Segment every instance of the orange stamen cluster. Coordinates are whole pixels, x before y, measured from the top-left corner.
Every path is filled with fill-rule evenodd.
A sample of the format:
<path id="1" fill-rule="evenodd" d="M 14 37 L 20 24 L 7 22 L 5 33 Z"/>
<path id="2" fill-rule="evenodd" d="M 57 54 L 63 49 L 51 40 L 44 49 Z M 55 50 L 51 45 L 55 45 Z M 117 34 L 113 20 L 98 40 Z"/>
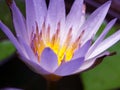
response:
<path id="1" fill-rule="evenodd" d="M 49 24 L 47 28 L 45 25 L 45 23 L 43 23 L 42 28 L 42 30 L 40 31 L 37 24 L 36 25 L 36 32 L 31 34 L 31 47 L 33 50 L 35 54 L 38 58 L 38 61 L 40 61 L 40 57 L 43 50 L 47 47 L 51 48 L 57 56 L 58 58 L 58 64 L 61 64 L 62 61 L 67 61 L 71 60 L 71 59 L 73 56 L 76 49 L 80 46 L 81 42 L 82 35 L 84 34 L 84 30 L 81 34 L 74 42 L 70 41 L 72 40 L 72 28 L 70 28 L 66 38 L 65 39 L 64 43 L 63 44 L 62 46 L 60 40 L 61 39 L 60 36 L 60 23 L 58 23 L 56 31 L 53 35 L 51 39 L 50 36 L 50 26 Z"/>

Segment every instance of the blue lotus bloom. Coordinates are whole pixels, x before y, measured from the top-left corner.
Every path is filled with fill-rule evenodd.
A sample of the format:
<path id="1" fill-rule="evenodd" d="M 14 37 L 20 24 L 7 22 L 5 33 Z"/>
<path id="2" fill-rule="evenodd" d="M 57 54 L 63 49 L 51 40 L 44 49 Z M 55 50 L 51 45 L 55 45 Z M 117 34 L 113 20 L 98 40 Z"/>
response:
<path id="1" fill-rule="evenodd" d="M 71 75 L 82 72 L 83 71 L 91 67 L 95 62 L 99 58 L 105 55 L 109 55 L 111 53 L 105 50 L 107 50 L 107 49 L 120 40 L 120 30 L 117 31 L 112 35 L 107 38 L 105 38 L 106 35 L 115 23 L 116 19 L 111 20 L 100 35 L 96 40 L 97 41 L 92 42 L 97 32 L 104 20 L 110 6 L 111 2 L 111 1 L 106 2 L 106 3 L 101 6 L 96 10 L 86 19 L 85 5 L 83 4 L 84 0 L 75 0 L 71 8 L 70 12 L 66 15 L 65 6 L 64 0 L 50 0 L 50 2 L 48 8 L 47 8 L 45 0 L 25 0 L 26 10 L 26 17 L 23 16 L 13 0 L 7 0 L 7 1 L 12 13 L 14 26 L 16 32 L 16 36 L 15 37 L 6 25 L 4 25 L 0 20 L 0 26 L 1 30 L 5 33 L 14 45 L 16 48 L 20 56 L 22 61 L 26 63 L 32 70 L 40 74 L 46 76 L 44 75 L 66 76 Z"/>

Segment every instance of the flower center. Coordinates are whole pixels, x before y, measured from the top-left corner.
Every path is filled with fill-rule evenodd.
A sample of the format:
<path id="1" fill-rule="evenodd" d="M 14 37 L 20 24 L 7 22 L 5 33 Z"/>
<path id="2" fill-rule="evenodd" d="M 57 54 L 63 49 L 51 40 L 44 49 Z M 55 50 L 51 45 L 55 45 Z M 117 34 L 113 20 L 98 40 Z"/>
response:
<path id="1" fill-rule="evenodd" d="M 38 26 L 36 23 L 36 32 L 32 32 L 31 37 L 31 47 L 37 57 L 38 57 L 38 61 L 40 61 L 40 57 L 42 52 L 46 47 L 50 47 L 54 52 L 57 55 L 58 59 L 58 63 L 60 66 L 61 62 L 66 61 L 70 61 L 73 56 L 76 49 L 80 46 L 81 42 L 81 38 L 84 32 L 82 32 L 80 36 L 73 42 L 71 41 L 72 39 L 72 28 L 70 28 L 68 34 L 67 32 L 67 37 L 66 37 L 64 42 L 61 46 L 60 38 L 61 40 L 60 35 L 60 23 L 58 23 L 57 28 L 55 33 L 52 37 L 51 39 L 50 36 L 50 24 L 47 28 L 45 25 L 45 23 L 43 23 L 42 28 L 43 29 L 39 32 Z"/>

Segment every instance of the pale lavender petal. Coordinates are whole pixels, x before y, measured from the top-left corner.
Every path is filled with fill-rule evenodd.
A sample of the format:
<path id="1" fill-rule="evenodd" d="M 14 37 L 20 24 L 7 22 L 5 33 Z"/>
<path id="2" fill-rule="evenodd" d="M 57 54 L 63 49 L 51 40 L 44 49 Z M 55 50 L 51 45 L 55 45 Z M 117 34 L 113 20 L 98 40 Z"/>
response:
<path id="1" fill-rule="evenodd" d="M 21 57 L 21 60 L 31 69 L 35 72 L 42 75 L 47 75 L 51 73 L 49 72 L 42 67 L 41 68 L 40 64 L 36 63 L 31 60 L 29 60 L 26 58 L 25 57 Z"/>
<path id="2" fill-rule="evenodd" d="M 26 52 L 23 52 L 21 47 L 19 43 L 15 37 L 12 33 L 7 26 L 5 26 L 0 20 L 0 27 L 1 29 L 7 36 L 14 45 L 18 51 L 21 55 L 27 57 L 25 53 Z"/>
<path id="3" fill-rule="evenodd" d="M 22 41 L 23 47 L 29 58 L 29 60 L 30 60 L 37 63 L 38 61 L 38 60 L 34 53 L 32 49 L 28 44 L 23 41 L 23 43 Z"/>
<path id="4" fill-rule="evenodd" d="M 85 60 L 85 61 L 78 70 L 75 70 L 77 71 L 73 74 L 78 73 L 79 73 L 87 69 L 92 66 L 97 59 L 97 58 L 101 57 L 105 55 L 109 55 L 110 53 L 106 51 L 106 52 L 103 53 L 91 59 L 87 60 Z"/>
<path id="5" fill-rule="evenodd" d="M 100 35 L 93 45 L 91 46 L 87 54 L 87 58 L 95 49 L 102 41 L 105 37 L 106 35 L 115 23 L 117 19 L 112 19 L 114 20 L 111 20 L 103 31 L 101 35 L 100 33 Z"/>
<path id="6" fill-rule="evenodd" d="M 100 43 L 90 56 L 86 58 L 88 59 L 92 58 L 98 55 L 103 52 L 110 47 L 116 43 L 120 40 L 120 30 L 118 30 L 118 31 L 106 39 Z"/>
<path id="7" fill-rule="evenodd" d="M 47 9 L 46 5 L 45 0 L 25 0 L 26 2 L 26 19 L 27 29 L 29 34 L 29 38 L 30 36 L 32 31 L 35 30 L 36 26 L 36 22 L 40 31 L 41 29 L 41 27 L 45 19 L 46 13 L 47 13 Z"/>
<path id="8" fill-rule="evenodd" d="M 64 76 L 71 75 L 82 65 L 84 61 L 84 57 L 80 57 L 82 58 L 78 58 L 74 60 L 72 60 L 68 62 L 61 64 L 54 73 L 55 74 L 60 76 Z"/>
<path id="9" fill-rule="evenodd" d="M 73 35 L 77 32 L 75 31 L 79 31 L 78 30 L 83 23 L 85 19 L 85 14 L 82 9 L 83 9 L 83 0 L 75 0 L 73 4 L 69 13 L 66 18 L 66 22 L 65 25 L 66 23 L 65 30 L 63 29 L 61 36 L 61 42 L 64 42 L 66 39 L 68 33 L 70 29 L 71 27 L 72 29 L 72 40 L 76 39 L 76 35 Z"/>
<path id="10" fill-rule="evenodd" d="M 35 9 L 33 2 L 33 0 L 25 0 L 26 8 L 26 22 L 28 34 L 29 38 L 30 38 L 32 31 L 36 28 L 35 25 L 36 16 Z M 37 1 L 39 0 L 34 0 Z"/>
<path id="11" fill-rule="evenodd" d="M 13 20 L 14 25 L 18 39 L 20 37 L 24 39 L 22 40 L 25 40 L 27 44 L 28 40 L 28 37 L 26 29 L 25 21 L 23 16 L 18 8 L 15 3 L 14 0 L 13 0 L 11 4 L 10 2 L 10 7 L 12 12 Z"/>
<path id="12" fill-rule="evenodd" d="M 62 27 L 65 21 L 65 5 L 64 0 L 50 0 L 49 6 L 48 9 L 46 21 L 46 25 L 50 25 L 51 33 L 50 31 L 52 37 L 53 33 L 54 34 L 58 24 L 60 21 L 60 23 Z"/>
<path id="13" fill-rule="evenodd" d="M 89 40 L 81 47 L 79 47 L 77 51 L 76 50 L 72 59 L 79 58 L 85 56 L 87 52 L 91 45 L 92 40 L 91 39 Z"/>
<path id="14" fill-rule="evenodd" d="M 55 53 L 49 48 L 45 48 L 42 53 L 41 56 L 40 61 L 40 65 L 46 70 L 52 73 L 53 71 L 54 73 L 54 71 L 58 66 L 58 60 L 56 59 L 58 59 Z"/>
<path id="15" fill-rule="evenodd" d="M 39 29 L 40 31 L 43 23 L 44 23 L 46 16 L 47 12 L 47 8 L 45 0 L 32 0 L 34 5 L 36 18 L 37 25 L 38 24 Z M 29 0 L 29 1 L 30 1 L 31 0 Z"/>
<path id="16" fill-rule="evenodd" d="M 66 22 L 68 29 L 72 27 L 72 29 L 75 30 L 79 29 L 81 24 L 83 23 L 81 23 L 82 15 L 83 13 L 84 15 L 82 8 L 83 10 L 83 0 L 75 0 L 70 11 L 68 15 L 67 14 Z M 74 32 L 76 31 L 72 31 Z"/>
<path id="17" fill-rule="evenodd" d="M 78 37 L 80 32 L 81 34 L 82 30 L 85 30 L 85 32 L 82 39 L 83 39 L 83 43 L 84 43 L 88 40 L 94 36 L 92 35 L 95 35 L 102 23 L 107 13 L 111 3 L 111 1 L 109 1 L 107 2 L 101 6 L 101 7 L 96 10 L 91 14 L 83 25 L 77 33 L 77 35 Z"/>

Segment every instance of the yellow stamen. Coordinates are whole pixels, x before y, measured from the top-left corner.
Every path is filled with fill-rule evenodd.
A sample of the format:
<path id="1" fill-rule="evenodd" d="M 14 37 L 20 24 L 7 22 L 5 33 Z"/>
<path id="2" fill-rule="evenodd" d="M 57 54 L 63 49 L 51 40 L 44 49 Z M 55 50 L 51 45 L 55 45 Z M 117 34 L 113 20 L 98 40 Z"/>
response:
<path id="1" fill-rule="evenodd" d="M 80 36 L 73 42 L 71 42 L 72 38 L 72 28 L 70 28 L 64 43 L 62 44 L 64 45 L 61 45 L 60 40 L 60 22 L 59 22 L 55 33 L 50 40 L 50 25 L 48 25 L 47 29 L 44 22 L 42 28 L 43 29 L 39 32 L 38 26 L 36 23 L 36 32 L 34 33 L 32 33 L 31 38 L 32 36 L 31 40 L 32 38 L 31 42 L 31 46 L 35 54 L 36 56 L 37 54 L 38 60 L 39 61 L 40 61 L 40 57 L 43 50 L 47 47 L 49 47 L 54 51 L 58 58 L 58 65 L 59 65 L 64 61 L 70 61 L 73 56 L 74 53 L 76 49 L 80 46 L 81 40 L 81 38 L 84 32 L 82 32 Z"/>

